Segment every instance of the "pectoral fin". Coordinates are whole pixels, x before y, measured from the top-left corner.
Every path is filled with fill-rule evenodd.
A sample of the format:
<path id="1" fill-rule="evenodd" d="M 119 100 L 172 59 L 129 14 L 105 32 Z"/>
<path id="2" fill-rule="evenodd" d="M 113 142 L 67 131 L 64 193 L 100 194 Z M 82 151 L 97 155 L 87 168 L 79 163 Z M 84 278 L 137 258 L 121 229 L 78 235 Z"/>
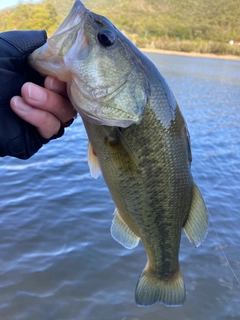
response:
<path id="1" fill-rule="evenodd" d="M 122 134 L 120 129 L 118 127 L 119 138 L 123 147 L 128 155 L 130 160 L 131 160 L 132 166 L 136 171 L 138 168 L 138 162 L 130 146 Z"/>
<path id="2" fill-rule="evenodd" d="M 95 153 L 94 152 L 93 148 L 89 140 L 88 147 L 88 164 L 90 169 L 90 173 L 93 178 L 97 179 L 101 171 L 98 159 Z"/>
<path id="3" fill-rule="evenodd" d="M 139 242 L 139 237 L 136 236 L 130 229 L 123 220 L 117 210 L 118 209 L 115 209 L 113 221 L 112 220 L 111 233 L 112 237 L 123 246 L 128 249 L 131 249 L 137 246 Z"/>
<path id="4" fill-rule="evenodd" d="M 196 247 L 197 247 L 201 244 L 205 237 L 207 233 L 208 223 L 208 215 L 206 206 L 201 194 L 198 188 L 194 182 L 193 187 L 193 194 L 191 207 L 189 215 L 187 220 L 184 226 L 184 230 L 189 241 Z"/>
<path id="5" fill-rule="evenodd" d="M 123 128 L 121 128 L 113 127 L 111 131 L 108 128 L 108 133 L 107 138 L 104 142 L 108 144 L 109 149 L 111 150 L 111 154 L 112 160 L 118 168 L 123 167 L 127 170 L 134 172 L 138 170 L 138 162 L 136 157 L 131 147 L 126 139 L 122 133 Z"/>

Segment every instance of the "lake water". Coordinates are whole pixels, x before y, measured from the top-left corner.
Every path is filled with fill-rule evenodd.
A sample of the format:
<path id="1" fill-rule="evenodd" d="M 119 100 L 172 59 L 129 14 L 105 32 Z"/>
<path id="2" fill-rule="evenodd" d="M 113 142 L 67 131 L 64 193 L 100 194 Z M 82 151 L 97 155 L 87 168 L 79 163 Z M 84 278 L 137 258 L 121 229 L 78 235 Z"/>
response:
<path id="1" fill-rule="evenodd" d="M 240 286 L 224 257 L 224 253 L 234 271 L 240 279 L 240 82 L 240 61 L 230 61 L 168 55 L 148 54 L 149 58 L 155 63 L 170 85 L 178 101 L 188 125 L 191 137 L 193 160 L 192 170 L 194 178 L 203 194 L 210 213 L 210 223 L 208 236 L 200 247 L 195 250 L 183 233 L 180 254 L 180 261 L 186 284 L 187 298 L 183 307 L 171 308 L 159 304 L 151 307 L 141 308 L 136 305 L 134 299 L 135 286 L 140 273 L 146 262 L 146 255 L 142 245 L 132 250 L 125 249 L 112 239 L 109 231 L 114 207 L 102 177 L 95 180 L 90 177 L 87 162 L 87 138 L 80 117 L 67 131 L 63 138 L 52 142 L 45 146 L 28 161 L 6 158 L 1 159 L 0 234 L 0 320 L 73 320 L 78 319 L 99 320 L 217 320 L 240 319 Z"/>

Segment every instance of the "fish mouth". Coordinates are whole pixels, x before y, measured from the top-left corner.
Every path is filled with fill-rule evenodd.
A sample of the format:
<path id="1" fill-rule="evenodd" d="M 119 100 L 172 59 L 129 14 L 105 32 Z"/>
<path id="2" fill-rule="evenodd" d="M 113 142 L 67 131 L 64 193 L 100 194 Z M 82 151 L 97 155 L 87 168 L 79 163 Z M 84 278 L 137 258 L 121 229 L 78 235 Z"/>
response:
<path id="1" fill-rule="evenodd" d="M 78 33 L 82 28 L 84 24 L 86 13 L 88 11 L 80 0 L 76 0 L 70 12 L 63 22 L 47 42 L 50 50 L 53 54 L 60 56 L 65 56 L 68 52 L 77 39 Z"/>
<path id="2" fill-rule="evenodd" d="M 66 82 L 66 81 L 70 80 L 63 75 L 59 77 L 59 70 L 67 63 L 71 62 L 77 55 L 83 58 L 87 55 L 88 48 L 87 41 L 86 37 L 84 33 L 84 25 L 86 18 L 86 14 L 88 11 L 80 0 L 76 0 L 69 14 L 50 38 L 48 38 L 46 43 L 41 47 L 36 50 L 30 55 L 28 60 L 30 65 L 36 70 L 44 74 L 56 76 L 61 80 Z M 57 71 L 53 70 L 56 69 Z"/>

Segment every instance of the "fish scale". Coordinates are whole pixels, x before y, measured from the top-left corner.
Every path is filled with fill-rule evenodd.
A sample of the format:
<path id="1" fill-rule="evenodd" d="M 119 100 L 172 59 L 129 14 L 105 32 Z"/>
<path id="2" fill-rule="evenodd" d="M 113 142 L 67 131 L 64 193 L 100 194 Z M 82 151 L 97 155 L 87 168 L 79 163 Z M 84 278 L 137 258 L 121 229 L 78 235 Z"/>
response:
<path id="1" fill-rule="evenodd" d="M 133 174 L 126 177 L 123 171 L 117 172 L 112 163 L 111 149 L 107 148 L 103 149 L 102 142 L 96 141 L 96 137 L 104 136 L 109 129 L 98 126 L 93 127 L 86 123 L 85 124 L 89 138 L 99 159 L 103 159 L 103 163 L 100 164 L 104 178 L 112 194 L 113 199 L 124 221 L 129 225 L 131 230 L 141 238 L 148 254 L 151 266 L 153 265 L 156 273 L 164 278 L 164 274 L 170 275 L 175 273 L 179 269 L 178 260 L 178 252 L 182 227 L 190 209 L 191 197 L 187 198 L 184 202 L 173 201 L 173 198 L 181 199 L 181 194 L 191 194 L 192 180 L 189 170 L 189 165 L 181 155 L 183 148 L 179 148 L 179 152 L 171 160 L 171 154 L 168 150 L 172 144 L 168 137 L 172 136 L 166 132 L 163 136 L 162 132 L 166 129 L 160 126 L 152 107 L 150 104 L 144 114 L 141 126 L 134 125 L 121 131 L 135 157 L 139 159 L 138 168 Z M 176 180 L 175 171 L 179 173 L 179 166 L 181 169 L 181 173 Z M 136 198 L 133 194 L 141 194 L 142 199 Z M 126 161 L 125 155 L 122 159 L 123 163 L 123 169 Z M 138 137 L 137 142 L 134 138 L 132 142 L 131 137 Z M 180 114 L 179 122 L 183 125 Z M 146 161 L 145 155 L 148 155 L 148 161 Z M 186 177 L 188 178 L 189 182 L 186 184 Z M 173 174 L 169 174 L 171 170 L 172 167 Z M 167 131 L 172 131 L 171 126 Z M 108 154 L 108 160 L 106 160 L 106 154 Z M 183 159 L 182 164 L 179 160 Z M 175 157 L 179 159 L 174 161 Z M 129 208 L 131 202 L 131 211 Z M 146 136 L 146 129 L 148 133 Z"/>

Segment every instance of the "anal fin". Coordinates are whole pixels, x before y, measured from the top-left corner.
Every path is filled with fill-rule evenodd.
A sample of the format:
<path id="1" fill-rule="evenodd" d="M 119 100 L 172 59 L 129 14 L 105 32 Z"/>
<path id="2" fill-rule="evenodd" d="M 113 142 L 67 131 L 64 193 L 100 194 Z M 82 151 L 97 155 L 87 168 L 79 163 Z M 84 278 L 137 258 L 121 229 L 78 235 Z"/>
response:
<path id="1" fill-rule="evenodd" d="M 192 202 L 189 215 L 184 227 L 183 227 L 187 237 L 192 244 L 196 247 L 198 247 L 202 242 L 206 236 L 207 232 L 208 224 L 208 215 L 206 206 L 201 194 L 198 188 L 194 182 L 193 187 L 193 193 Z"/>
<path id="2" fill-rule="evenodd" d="M 111 227 L 111 234 L 113 238 L 123 246 L 128 249 L 131 249 L 137 246 L 139 242 L 139 237 L 136 236 L 122 219 L 117 209 L 115 209 L 114 216 Z"/>
<path id="3" fill-rule="evenodd" d="M 97 179 L 101 171 L 98 159 L 93 149 L 92 145 L 89 140 L 88 145 L 88 164 L 90 169 L 90 173 L 93 178 Z"/>

